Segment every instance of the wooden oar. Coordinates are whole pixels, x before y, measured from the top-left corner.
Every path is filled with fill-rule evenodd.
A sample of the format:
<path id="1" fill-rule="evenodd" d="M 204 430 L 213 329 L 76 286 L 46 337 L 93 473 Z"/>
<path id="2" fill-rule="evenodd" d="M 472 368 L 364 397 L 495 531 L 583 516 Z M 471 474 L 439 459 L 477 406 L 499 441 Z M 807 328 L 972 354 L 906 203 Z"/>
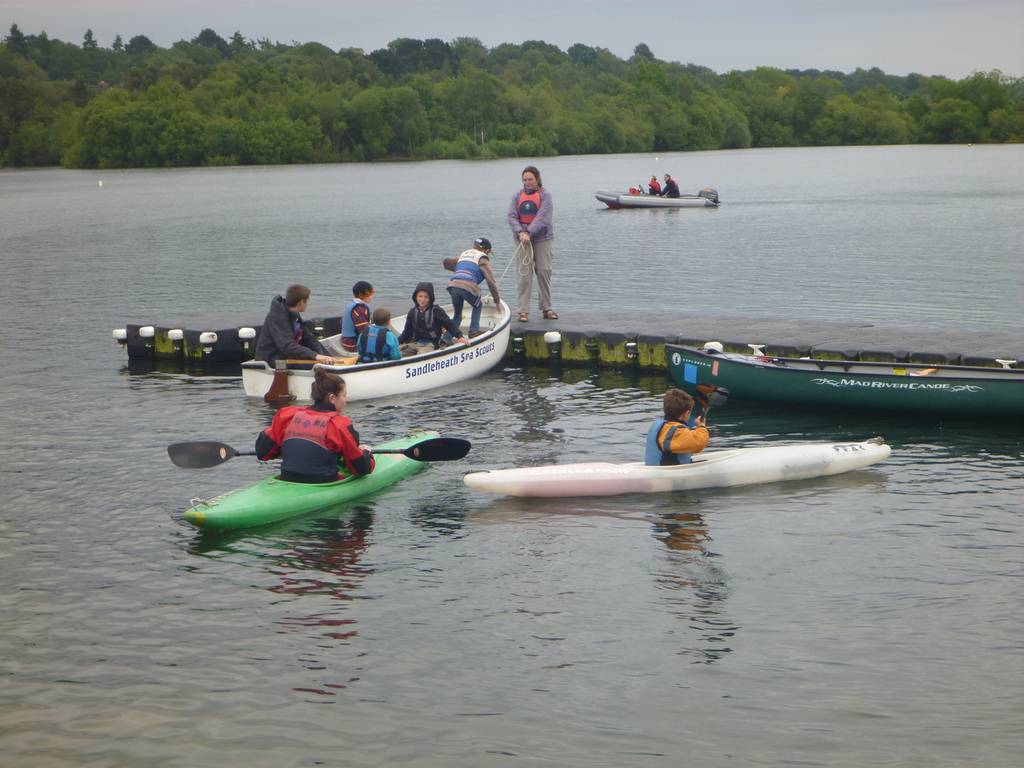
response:
<path id="1" fill-rule="evenodd" d="M 173 444 L 168 447 L 168 454 L 172 462 L 177 466 L 185 468 L 207 468 L 217 466 L 237 456 L 256 456 L 255 451 L 239 451 L 229 445 L 214 441 L 194 441 Z M 456 438 L 439 437 L 426 439 L 404 449 L 370 449 L 373 454 L 401 454 L 412 459 L 423 462 L 446 461 L 461 459 L 468 453 L 471 447 L 470 441 Z"/>

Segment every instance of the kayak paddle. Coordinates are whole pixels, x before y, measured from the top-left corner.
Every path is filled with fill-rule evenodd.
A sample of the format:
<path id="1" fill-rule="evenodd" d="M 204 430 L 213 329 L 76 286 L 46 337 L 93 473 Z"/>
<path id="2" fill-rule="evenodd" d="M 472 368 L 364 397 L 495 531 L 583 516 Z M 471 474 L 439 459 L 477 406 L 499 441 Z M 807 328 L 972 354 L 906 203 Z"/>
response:
<path id="1" fill-rule="evenodd" d="M 725 388 L 710 384 L 698 384 L 696 387 L 696 399 L 703 409 L 702 415 L 706 422 L 707 416 L 712 406 L 719 406 L 724 405 L 728 398 L 730 392 Z"/>
<path id="2" fill-rule="evenodd" d="M 237 456 L 256 456 L 255 451 L 241 452 L 226 444 L 214 441 L 193 441 L 173 444 L 168 446 L 168 454 L 172 462 L 177 466 L 185 468 L 208 468 L 217 466 Z M 373 454 L 400 454 L 420 462 L 447 461 L 461 459 L 470 451 L 471 442 L 465 439 L 440 437 L 427 439 L 403 449 L 370 449 Z"/>

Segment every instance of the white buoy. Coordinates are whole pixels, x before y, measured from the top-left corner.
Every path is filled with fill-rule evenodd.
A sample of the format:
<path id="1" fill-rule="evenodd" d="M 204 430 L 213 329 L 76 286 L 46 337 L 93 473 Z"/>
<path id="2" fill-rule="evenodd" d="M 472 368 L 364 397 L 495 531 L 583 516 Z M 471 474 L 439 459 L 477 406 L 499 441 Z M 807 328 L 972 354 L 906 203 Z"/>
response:
<path id="1" fill-rule="evenodd" d="M 724 347 L 722 343 L 718 341 L 708 341 L 703 346 L 703 351 L 707 353 L 724 353 Z"/>
<path id="2" fill-rule="evenodd" d="M 101 188 L 103 187 L 103 182 L 101 178 L 99 181 L 98 179 L 98 187 Z"/>
<path id="3" fill-rule="evenodd" d="M 139 328 L 139 336 L 146 339 L 153 338 L 155 334 L 155 330 L 154 326 L 144 326 Z"/>
<path id="4" fill-rule="evenodd" d="M 199 341 L 202 346 L 211 346 L 217 343 L 218 339 L 217 332 L 207 331 L 201 333 L 199 336 Z"/>
<path id="5" fill-rule="evenodd" d="M 250 327 L 240 327 L 238 333 L 239 339 L 244 340 L 253 340 L 256 336 L 256 332 L 254 328 Z"/>
<path id="6" fill-rule="evenodd" d="M 174 341 L 181 341 L 183 338 L 183 329 L 170 329 L 168 332 L 168 336 L 169 340 Z"/>
<path id="7" fill-rule="evenodd" d="M 549 357 L 553 359 L 559 358 L 561 354 L 561 349 L 562 335 L 557 331 L 549 331 L 544 333 L 543 338 L 548 348 Z"/>

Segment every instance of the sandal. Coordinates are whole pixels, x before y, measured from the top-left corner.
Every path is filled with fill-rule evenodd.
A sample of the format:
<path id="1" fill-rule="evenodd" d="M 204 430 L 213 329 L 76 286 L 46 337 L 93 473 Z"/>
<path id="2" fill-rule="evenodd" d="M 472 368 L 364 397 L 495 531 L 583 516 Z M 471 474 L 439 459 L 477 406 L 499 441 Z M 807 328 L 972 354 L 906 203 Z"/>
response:
<path id="1" fill-rule="evenodd" d="M 520 322 L 527 322 L 528 320 L 528 314 L 524 312 L 520 312 L 517 317 L 517 321 Z"/>
<path id="2" fill-rule="evenodd" d="M 550 320 L 554 320 L 559 319 L 559 315 L 552 309 L 543 311 L 543 318 Z"/>

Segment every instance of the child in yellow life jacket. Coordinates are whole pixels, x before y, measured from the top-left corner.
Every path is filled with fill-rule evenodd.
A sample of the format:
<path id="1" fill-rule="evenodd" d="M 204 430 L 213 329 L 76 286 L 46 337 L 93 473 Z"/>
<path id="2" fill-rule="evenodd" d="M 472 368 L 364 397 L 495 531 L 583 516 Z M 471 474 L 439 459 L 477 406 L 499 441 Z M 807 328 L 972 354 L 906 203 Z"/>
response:
<path id="1" fill-rule="evenodd" d="M 645 465 L 653 466 L 691 463 L 691 454 L 701 452 L 707 445 L 709 436 L 703 416 L 697 417 L 692 416 L 694 400 L 689 394 L 680 389 L 670 388 L 665 394 L 663 401 L 664 418 L 655 419 L 647 433 L 645 456 Z"/>

